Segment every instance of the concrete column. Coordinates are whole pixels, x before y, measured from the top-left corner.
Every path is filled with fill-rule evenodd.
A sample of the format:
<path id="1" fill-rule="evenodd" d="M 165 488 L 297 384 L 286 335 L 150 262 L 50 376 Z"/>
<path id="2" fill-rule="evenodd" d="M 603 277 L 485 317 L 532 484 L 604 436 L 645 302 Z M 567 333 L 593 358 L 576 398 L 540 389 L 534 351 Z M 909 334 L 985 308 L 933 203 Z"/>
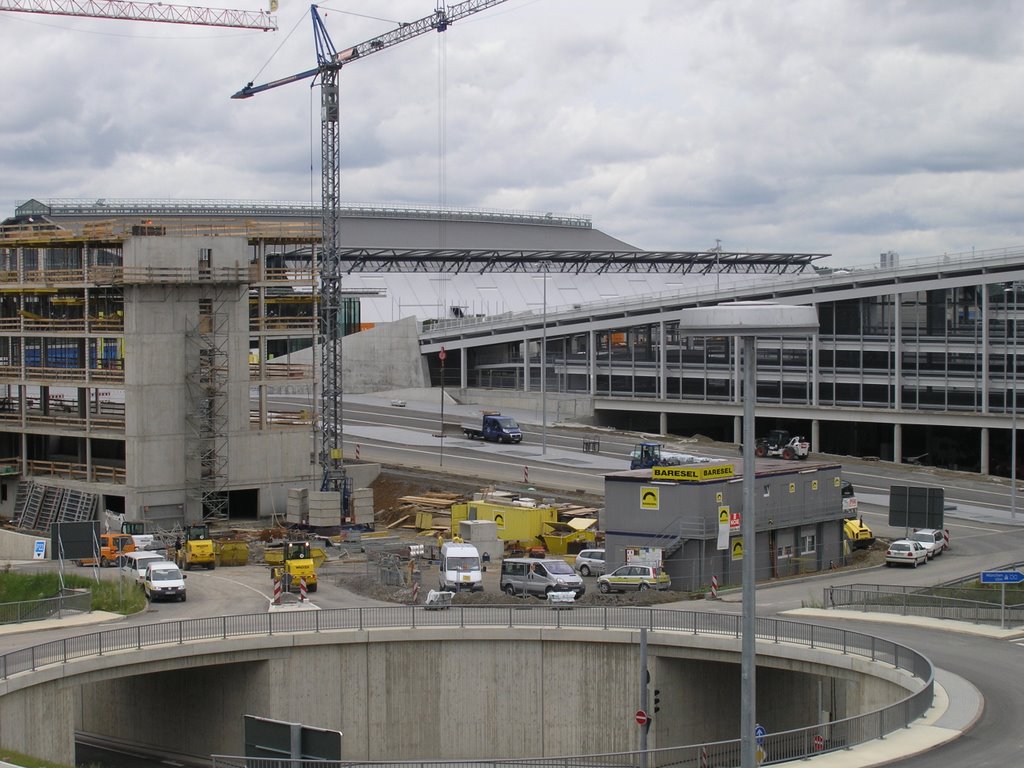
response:
<path id="1" fill-rule="evenodd" d="M 665 323 L 663 320 L 658 322 L 659 336 L 659 359 L 658 363 L 659 367 L 658 392 L 658 396 L 662 399 L 666 399 L 667 395 L 667 353 L 666 342 Z M 661 433 L 664 434 L 664 428 Z"/>
<path id="2" fill-rule="evenodd" d="M 812 451 L 821 451 L 820 442 L 820 421 L 817 419 L 813 419 L 811 425 L 811 433 L 810 438 Z"/>
<path id="3" fill-rule="evenodd" d="M 592 329 L 588 333 L 588 355 L 589 377 L 590 380 L 589 391 L 591 397 L 596 396 L 596 381 L 597 377 L 596 362 L 597 355 L 596 342 L 596 331 Z"/>
<path id="4" fill-rule="evenodd" d="M 989 322 L 990 303 L 987 291 L 982 291 L 982 298 L 981 316 L 980 320 L 982 331 L 980 352 L 981 358 L 980 372 L 981 390 L 981 413 L 986 414 L 990 412 L 989 396 L 990 388 L 989 372 L 990 368 L 990 345 Z"/>
<path id="5" fill-rule="evenodd" d="M 742 417 L 738 415 L 733 418 L 733 442 L 738 443 L 742 443 Z"/>
<path id="6" fill-rule="evenodd" d="M 659 414 L 659 435 L 666 435 L 668 431 L 667 428 L 667 412 L 661 411 Z"/>
<path id="7" fill-rule="evenodd" d="M 460 357 L 460 389 L 464 391 L 468 388 L 468 364 L 469 346 L 461 348 L 459 351 Z"/>
<path id="8" fill-rule="evenodd" d="M 894 374 L 894 408 L 898 411 L 902 409 L 902 340 L 901 317 L 901 294 L 897 292 L 893 294 L 894 308 L 893 348 L 894 360 L 893 370 Z M 900 452 L 897 448 L 895 459 L 898 463 L 901 459 Z"/>
<path id="9" fill-rule="evenodd" d="M 530 346 L 530 341 L 528 335 L 524 334 L 522 343 L 523 345 L 523 355 L 524 359 L 523 364 L 524 375 L 523 390 L 525 392 L 530 392 L 530 370 L 531 372 L 530 357 L 531 353 Z"/>
<path id="10" fill-rule="evenodd" d="M 894 455 L 893 459 L 895 463 L 900 464 L 902 463 L 902 426 L 899 422 L 893 424 L 893 447 Z"/>
<path id="11" fill-rule="evenodd" d="M 814 407 L 818 407 L 819 403 L 820 376 L 819 345 L 819 335 L 815 332 L 808 341 L 808 351 L 812 358 L 810 404 Z M 812 444 L 817 446 L 817 441 Z"/>
<path id="12" fill-rule="evenodd" d="M 990 458 L 990 435 L 988 427 L 982 427 L 980 433 L 980 474 L 989 474 Z"/>

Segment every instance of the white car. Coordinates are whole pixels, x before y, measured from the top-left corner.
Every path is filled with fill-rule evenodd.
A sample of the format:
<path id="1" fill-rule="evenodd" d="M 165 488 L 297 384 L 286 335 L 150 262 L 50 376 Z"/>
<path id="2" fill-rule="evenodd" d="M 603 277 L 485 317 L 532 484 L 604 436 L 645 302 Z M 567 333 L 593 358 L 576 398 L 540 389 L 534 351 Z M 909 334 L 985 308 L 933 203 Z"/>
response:
<path id="1" fill-rule="evenodd" d="M 928 552 L 928 560 L 932 559 L 936 556 L 942 554 L 946 548 L 946 543 L 944 535 L 942 531 L 937 529 L 919 529 L 911 534 L 908 538 L 919 542 L 925 547 Z"/>
<path id="2" fill-rule="evenodd" d="M 134 581 L 142 588 L 145 580 L 146 569 L 150 563 L 169 563 L 164 553 L 155 551 L 141 551 L 137 550 L 123 555 L 119 558 L 121 572 L 125 577 Z"/>
<path id="3" fill-rule="evenodd" d="M 891 542 L 886 552 L 885 559 L 886 566 L 899 565 L 911 565 L 916 568 L 919 564 L 927 562 L 929 558 L 927 550 L 920 542 L 909 539 L 902 539 Z"/>

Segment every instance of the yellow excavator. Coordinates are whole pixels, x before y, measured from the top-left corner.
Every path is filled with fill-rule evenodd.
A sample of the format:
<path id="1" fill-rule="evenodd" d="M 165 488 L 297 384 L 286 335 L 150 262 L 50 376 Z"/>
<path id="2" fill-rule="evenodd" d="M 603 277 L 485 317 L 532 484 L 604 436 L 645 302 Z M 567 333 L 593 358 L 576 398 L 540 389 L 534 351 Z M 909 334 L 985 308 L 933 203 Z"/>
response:
<path id="1" fill-rule="evenodd" d="M 283 588 L 289 591 L 299 591 L 301 582 L 304 578 L 307 592 L 317 592 L 317 576 L 316 571 L 318 563 L 314 556 L 314 552 L 309 541 L 285 541 L 280 549 L 272 548 L 265 550 L 264 559 L 271 567 L 271 576 L 275 581 L 281 580 Z"/>

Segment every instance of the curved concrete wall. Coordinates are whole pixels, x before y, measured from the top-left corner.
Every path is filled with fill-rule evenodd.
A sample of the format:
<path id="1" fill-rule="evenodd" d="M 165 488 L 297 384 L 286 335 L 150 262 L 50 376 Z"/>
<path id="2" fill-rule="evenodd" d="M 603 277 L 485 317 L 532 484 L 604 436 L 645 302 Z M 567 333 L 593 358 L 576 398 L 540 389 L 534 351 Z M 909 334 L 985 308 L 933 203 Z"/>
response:
<path id="1" fill-rule="evenodd" d="M 248 714 L 341 730 L 346 760 L 450 759 L 546 756 L 634 750 L 639 747 L 639 732 L 632 719 L 639 699 L 639 631 L 533 628 L 419 628 L 290 634 L 157 646 L 84 659 L 5 680 L 0 701 L 0 740 L 6 747 L 60 762 L 73 764 L 73 729 L 200 756 L 243 753 L 242 716 Z M 823 692 L 833 717 L 844 717 L 889 704 L 922 687 L 923 682 L 882 663 L 855 656 L 778 643 L 758 645 L 758 719 L 771 733 L 813 724 Z M 658 631 L 647 633 L 652 686 L 661 689 L 661 709 L 648 735 L 651 748 L 735 738 L 740 706 L 739 639 Z"/>

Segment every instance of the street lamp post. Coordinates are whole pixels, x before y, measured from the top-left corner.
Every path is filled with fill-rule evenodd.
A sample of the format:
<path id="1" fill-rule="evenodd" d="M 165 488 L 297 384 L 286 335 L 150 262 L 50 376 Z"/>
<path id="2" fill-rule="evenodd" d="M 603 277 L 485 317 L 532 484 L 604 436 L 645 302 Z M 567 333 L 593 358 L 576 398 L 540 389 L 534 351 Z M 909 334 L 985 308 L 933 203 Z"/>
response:
<path id="1" fill-rule="evenodd" d="M 1008 326 L 1012 341 L 1012 352 L 1010 358 L 1012 370 L 1010 399 L 1011 403 L 1011 445 L 1010 456 L 1011 468 L 1010 477 L 1011 481 L 1010 502 L 1011 519 L 1015 520 L 1017 507 L 1017 334 L 1017 322 L 1016 318 L 1017 300 L 1017 292 L 1023 283 L 1015 281 L 1004 289 L 1008 319 Z"/>
<path id="2" fill-rule="evenodd" d="M 815 307 L 782 305 L 765 302 L 737 302 L 708 307 L 680 310 L 680 333 L 692 336 L 716 336 L 727 335 L 742 338 L 743 360 L 743 469 L 742 473 L 743 495 L 741 530 L 743 543 L 742 580 L 741 710 L 740 714 L 741 768 L 755 768 L 759 765 L 756 749 L 756 551 L 755 467 L 756 341 L 758 336 L 802 335 L 815 334 L 819 328 Z"/>
<path id="3" fill-rule="evenodd" d="M 546 327 L 547 291 L 546 289 L 548 277 L 546 267 L 543 276 L 543 285 L 542 296 L 543 294 L 542 323 L 541 362 L 542 415 L 542 455 L 546 455 L 547 449 L 547 393 L 546 370 L 546 342 L 547 338 Z"/>

